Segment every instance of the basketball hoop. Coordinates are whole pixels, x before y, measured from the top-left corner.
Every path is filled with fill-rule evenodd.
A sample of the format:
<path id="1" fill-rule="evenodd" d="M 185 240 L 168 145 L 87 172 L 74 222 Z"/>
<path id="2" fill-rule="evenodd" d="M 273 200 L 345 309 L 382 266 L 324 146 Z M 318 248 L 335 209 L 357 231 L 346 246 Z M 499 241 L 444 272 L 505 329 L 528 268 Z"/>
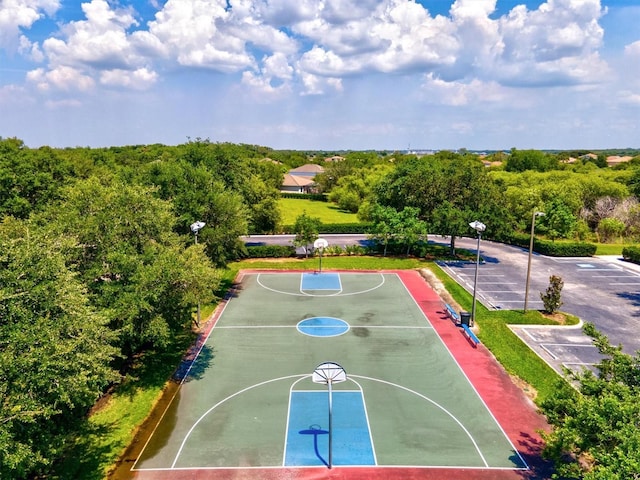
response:
<path id="1" fill-rule="evenodd" d="M 323 238 L 319 238 L 315 240 L 313 245 L 315 249 L 319 250 L 319 269 L 318 273 L 321 273 L 322 269 L 322 256 L 324 248 L 328 247 L 328 241 Z"/>
<path id="2" fill-rule="evenodd" d="M 328 386 L 328 397 L 329 395 L 328 410 L 329 425 L 328 432 L 329 432 L 328 439 L 329 443 L 328 450 L 328 468 L 332 469 L 332 384 L 343 382 L 347 380 L 346 372 L 342 366 L 334 362 L 324 362 L 316 367 L 312 375 L 312 381 L 315 383 L 324 384 Z"/>

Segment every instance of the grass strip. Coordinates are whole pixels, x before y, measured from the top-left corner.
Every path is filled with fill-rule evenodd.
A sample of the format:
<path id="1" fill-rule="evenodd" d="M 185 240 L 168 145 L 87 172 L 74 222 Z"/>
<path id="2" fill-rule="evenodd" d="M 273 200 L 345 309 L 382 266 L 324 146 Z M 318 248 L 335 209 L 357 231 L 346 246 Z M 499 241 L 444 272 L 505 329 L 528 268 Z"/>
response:
<path id="1" fill-rule="evenodd" d="M 483 343 L 492 353 L 509 374 L 517 377 L 526 383 L 525 390 L 531 388 L 530 394 L 535 397 L 535 401 L 538 405 L 555 392 L 561 376 L 525 344 L 507 325 L 512 324 L 557 325 L 557 322 L 547 318 L 537 311 L 529 311 L 525 313 L 516 310 L 504 311 L 488 311 L 479 301 L 476 305 L 476 322 L 479 327 L 478 336 Z M 445 273 L 439 266 L 432 264 L 431 269 L 452 296 L 464 309 L 471 311 L 472 303 L 472 295 Z M 569 323 L 577 323 L 577 317 L 569 316 Z"/>

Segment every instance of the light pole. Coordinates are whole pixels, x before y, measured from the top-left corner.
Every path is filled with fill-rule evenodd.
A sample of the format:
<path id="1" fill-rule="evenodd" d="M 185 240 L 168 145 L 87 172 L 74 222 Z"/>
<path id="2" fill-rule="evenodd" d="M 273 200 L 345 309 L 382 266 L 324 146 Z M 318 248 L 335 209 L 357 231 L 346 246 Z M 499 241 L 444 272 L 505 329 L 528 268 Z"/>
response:
<path id="1" fill-rule="evenodd" d="M 207 224 L 201 221 L 197 221 L 190 225 L 190 229 L 194 233 L 195 243 L 197 246 L 198 242 L 198 234 L 201 229 Z M 196 326 L 199 327 L 200 325 L 200 302 L 198 298 L 197 305 L 197 309 Z"/>
<path id="2" fill-rule="evenodd" d="M 534 241 L 535 221 L 536 217 L 545 215 L 544 212 L 537 211 L 534 209 L 532 216 L 529 251 L 528 256 L 528 262 L 525 287 L 524 312 L 527 312 L 528 304 L 529 288 L 531 265 L 532 257 Z"/>
<path id="3" fill-rule="evenodd" d="M 476 303 L 476 294 L 478 277 L 478 273 L 480 257 L 480 245 L 481 235 L 486 229 L 486 225 L 481 222 L 476 220 L 476 221 L 469 223 L 469 226 L 474 229 L 477 233 L 477 252 L 474 278 L 473 297 L 471 317 L 471 324 L 475 323 Z"/>

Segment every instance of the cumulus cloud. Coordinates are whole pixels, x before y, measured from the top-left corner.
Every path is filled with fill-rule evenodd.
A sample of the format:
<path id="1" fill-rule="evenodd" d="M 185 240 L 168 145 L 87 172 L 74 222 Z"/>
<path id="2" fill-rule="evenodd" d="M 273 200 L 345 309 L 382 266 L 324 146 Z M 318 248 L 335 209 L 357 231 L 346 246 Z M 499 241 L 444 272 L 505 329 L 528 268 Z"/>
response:
<path id="1" fill-rule="evenodd" d="M 44 61 L 52 75 L 40 74 L 49 88 L 68 88 L 50 80 L 61 72 L 77 72 L 97 84 L 113 87 L 138 89 L 151 87 L 165 68 L 203 68 L 235 75 L 246 86 L 272 94 L 299 88 L 301 94 L 319 94 L 342 89 L 342 78 L 374 72 L 400 74 L 429 73 L 443 82 L 453 82 L 452 90 L 468 89 L 474 78 L 485 84 L 495 83 L 512 86 L 549 85 L 574 85 L 599 82 L 609 71 L 598 52 L 603 40 L 603 31 L 598 22 L 605 12 L 599 0 L 548 0 L 532 11 L 521 4 L 499 18 L 494 18 L 497 0 L 455 0 L 448 15 L 434 15 L 414 0 L 206 0 L 166 0 L 149 23 L 141 24 L 134 8 L 103 0 L 91 0 L 82 4 L 84 19 L 62 24 L 58 33 L 39 44 L 18 36 L 16 28 L 29 28 L 41 15 L 54 13 L 59 7 L 59 0 L 13 0 L 11 4 L 3 2 L 0 7 L 0 33 L 3 25 L 19 25 L 0 34 L 0 43 L 10 37 L 19 42 L 21 52 L 35 61 Z M 69 75 L 68 80 L 76 86 L 78 76 Z M 631 53 L 640 47 L 628 46 Z"/>
<path id="2" fill-rule="evenodd" d="M 66 91 L 76 91 L 85 92 L 91 90 L 96 82 L 89 76 L 84 74 L 79 70 L 68 66 L 62 66 L 47 71 L 41 68 L 33 70 L 27 73 L 27 80 L 35 85 L 40 90 L 45 92 L 54 89 Z"/>
<path id="3" fill-rule="evenodd" d="M 0 2 L 0 48 L 11 50 L 16 48 L 21 29 L 28 29 L 32 27 L 34 23 L 45 16 L 51 16 L 60 8 L 60 4 L 59 0 L 13 0 Z"/>
<path id="4" fill-rule="evenodd" d="M 156 72 L 148 70 L 147 68 L 140 68 L 133 71 L 120 69 L 115 69 L 101 72 L 100 77 L 100 83 L 104 85 L 130 88 L 137 90 L 143 90 L 154 84 L 157 80 L 158 76 Z"/>
<path id="5" fill-rule="evenodd" d="M 640 40 L 625 46 L 625 55 L 626 55 L 632 58 L 639 59 L 640 59 Z"/>
<path id="6" fill-rule="evenodd" d="M 63 26 L 61 32 L 65 39 L 49 38 L 43 42 L 43 49 L 49 61 L 53 65 L 91 66 L 99 69 L 106 68 L 130 68 L 143 60 L 132 47 L 127 35 L 127 29 L 138 24 L 130 8 L 114 9 L 104 0 L 93 0 L 89 3 L 83 3 L 81 6 L 87 20 L 74 21 Z"/>

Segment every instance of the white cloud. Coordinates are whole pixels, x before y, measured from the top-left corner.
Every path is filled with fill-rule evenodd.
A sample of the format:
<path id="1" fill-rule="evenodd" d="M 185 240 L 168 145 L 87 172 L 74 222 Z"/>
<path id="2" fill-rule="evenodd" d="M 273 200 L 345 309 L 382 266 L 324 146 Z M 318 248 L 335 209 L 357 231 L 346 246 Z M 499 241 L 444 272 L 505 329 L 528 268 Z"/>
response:
<path id="1" fill-rule="evenodd" d="M 87 66 L 97 68 L 132 68 L 144 60 L 135 52 L 127 35 L 127 29 L 138 25 L 133 13 L 130 8 L 120 9 L 114 9 L 104 0 L 94 0 L 82 4 L 82 9 L 87 19 L 71 22 L 65 25 L 61 29 L 64 39 L 52 37 L 44 41 L 42 47 L 51 65 Z"/>
<path id="2" fill-rule="evenodd" d="M 454 81 L 450 82 L 443 81 L 432 74 L 428 74 L 424 79 L 422 86 L 423 94 L 427 103 L 454 106 L 463 106 L 471 104 L 497 104 L 507 101 L 516 103 L 520 101 L 510 88 L 504 87 L 493 81 L 488 82 L 484 82 L 478 79 L 474 79 L 469 82 Z"/>
<path id="3" fill-rule="evenodd" d="M 629 56 L 633 59 L 640 60 L 640 40 L 635 42 L 634 42 L 625 46 L 625 55 Z"/>
<path id="4" fill-rule="evenodd" d="M 59 0 L 4 0 L 0 2 L 0 48 L 5 48 L 10 50 L 16 47 L 17 42 L 20 36 L 20 29 L 30 29 L 34 23 L 46 15 L 51 16 L 60 8 L 60 4 Z"/>
<path id="5" fill-rule="evenodd" d="M 148 24 L 140 25 L 132 8 L 102 0 L 92 0 L 81 5 L 86 19 L 63 24 L 58 35 L 45 40 L 41 46 L 25 38 L 21 39 L 21 51 L 36 61 L 46 61 L 50 70 L 68 67 L 78 70 L 102 84 L 127 88 L 141 88 L 154 85 L 163 67 L 195 67 L 242 75 L 242 84 L 271 93 L 300 86 L 302 93 L 320 94 L 341 88 L 341 78 L 372 73 L 431 73 L 443 81 L 469 83 L 473 78 L 514 86 L 595 83 L 608 75 L 608 67 L 598 54 L 604 34 L 597 21 L 605 12 L 598 0 L 548 0 L 533 11 L 519 5 L 502 18 L 492 19 L 497 0 L 455 0 L 448 16 L 433 16 L 420 4 L 412 0 L 210 0 L 167 0 Z M 22 0 L 22 6 L 32 6 L 22 13 L 24 25 L 32 25 L 45 7 L 51 12 L 60 7 L 56 0 Z M 288 70 L 286 74 L 277 71 L 278 65 Z"/>
<path id="6" fill-rule="evenodd" d="M 504 49 L 495 66 L 502 74 L 498 73 L 502 81 L 513 85 L 550 84 L 567 84 L 590 83 L 604 79 L 608 73 L 608 67 L 599 57 L 598 50 L 602 45 L 604 33 L 597 20 L 607 11 L 600 6 L 600 0 L 549 0 L 534 11 L 529 11 L 522 5 L 514 8 L 510 13 L 499 20 Z"/>
<path id="7" fill-rule="evenodd" d="M 225 0 L 168 0 L 163 9 L 156 14 L 155 20 L 149 23 L 149 33 L 165 46 L 167 53 L 180 64 L 185 66 L 209 68 L 223 72 L 237 72 L 243 69 L 255 67 L 255 60 L 247 51 L 246 33 L 241 32 L 242 19 L 234 17 L 233 9 L 229 12 Z M 261 34 L 261 43 L 269 42 L 270 39 L 277 42 L 283 37 L 275 32 L 266 32 L 257 25 L 249 23 L 249 30 Z"/>
<path id="8" fill-rule="evenodd" d="M 328 92 L 339 91 L 343 90 L 342 79 L 337 78 L 318 76 L 303 71 L 299 73 L 304 89 L 302 93 L 304 95 L 317 95 L 324 94 Z"/>
<path id="9" fill-rule="evenodd" d="M 101 72 L 100 77 L 100 83 L 109 86 L 124 87 L 139 90 L 143 90 L 148 88 L 156 82 L 158 77 L 157 73 L 146 68 L 140 68 L 135 71 L 116 69 Z"/>
<path id="10" fill-rule="evenodd" d="M 47 71 L 41 68 L 27 72 L 27 80 L 35 85 L 40 90 L 45 92 L 54 89 L 66 91 L 76 91 L 85 92 L 92 89 L 95 83 L 91 77 L 84 74 L 79 70 L 68 66 L 63 66 Z"/>

